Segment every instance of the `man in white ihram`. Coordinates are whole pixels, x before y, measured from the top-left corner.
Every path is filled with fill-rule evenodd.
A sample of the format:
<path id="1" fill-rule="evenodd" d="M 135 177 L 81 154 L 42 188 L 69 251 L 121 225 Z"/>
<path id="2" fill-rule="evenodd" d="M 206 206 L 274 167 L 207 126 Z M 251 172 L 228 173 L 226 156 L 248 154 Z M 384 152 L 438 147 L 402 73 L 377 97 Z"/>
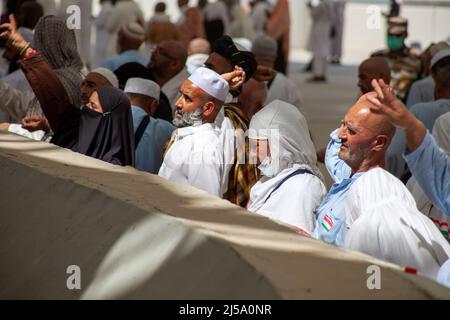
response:
<path id="1" fill-rule="evenodd" d="M 229 174 L 224 164 L 223 147 L 220 136 L 220 129 L 213 124 L 229 92 L 229 85 L 218 73 L 206 68 L 199 68 L 184 82 L 181 88 L 181 95 L 176 104 L 176 111 L 173 123 L 178 129 L 174 133 L 168 145 L 163 164 L 159 172 L 159 176 L 172 181 L 193 186 L 206 191 L 211 194 L 221 197 L 225 191 L 225 183 L 224 178 Z"/>

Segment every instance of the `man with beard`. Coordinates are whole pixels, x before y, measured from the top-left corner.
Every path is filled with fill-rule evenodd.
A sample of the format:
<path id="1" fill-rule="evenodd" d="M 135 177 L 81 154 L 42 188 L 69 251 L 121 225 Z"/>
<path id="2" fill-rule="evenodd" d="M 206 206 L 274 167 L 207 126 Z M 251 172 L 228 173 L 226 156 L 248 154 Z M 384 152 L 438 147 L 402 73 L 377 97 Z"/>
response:
<path id="1" fill-rule="evenodd" d="M 184 82 L 181 88 L 181 96 L 176 103 L 176 111 L 173 123 L 177 128 L 169 142 L 162 166 L 159 172 L 159 176 L 172 181 L 193 186 L 206 191 L 221 198 L 225 190 L 224 178 L 228 173 L 224 164 L 223 147 L 221 140 L 220 130 L 214 123 L 219 112 L 229 92 L 229 85 L 227 81 L 214 71 L 204 68 L 199 68 Z"/>
<path id="2" fill-rule="evenodd" d="M 340 128 L 336 130 L 330 135 L 331 139 L 326 152 L 325 162 L 328 170 L 335 183 L 317 211 L 317 221 L 313 236 L 323 241 L 341 246 L 344 244 L 346 230 L 345 223 L 346 219 L 345 202 L 348 192 L 352 184 L 366 172 L 376 167 L 384 168 L 385 162 L 385 153 L 395 132 L 395 128 L 386 116 L 372 111 L 375 105 L 366 99 L 370 93 L 361 98 L 346 114 Z"/>

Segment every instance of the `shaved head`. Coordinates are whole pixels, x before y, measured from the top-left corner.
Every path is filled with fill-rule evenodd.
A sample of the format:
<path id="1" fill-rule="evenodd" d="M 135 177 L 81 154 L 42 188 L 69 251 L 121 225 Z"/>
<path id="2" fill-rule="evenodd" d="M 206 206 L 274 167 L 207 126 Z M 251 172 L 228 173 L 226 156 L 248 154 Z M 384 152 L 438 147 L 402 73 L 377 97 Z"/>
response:
<path id="1" fill-rule="evenodd" d="M 374 111 L 375 106 L 369 101 L 361 98 L 355 105 L 351 107 L 345 116 L 339 131 L 339 138 L 342 143 L 339 154 L 340 159 L 344 160 L 352 169 L 353 173 L 364 172 L 376 166 L 384 167 L 385 153 L 395 133 L 395 128 L 391 123 L 387 117 Z"/>
<path id="2" fill-rule="evenodd" d="M 358 86 L 360 89 L 362 94 L 365 94 L 373 90 L 371 83 L 373 79 L 383 79 L 385 83 L 389 84 L 391 80 L 391 71 L 388 62 L 385 58 L 379 57 L 372 57 L 362 62 L 359 67 L 358 74 L 359 81 Z"/>

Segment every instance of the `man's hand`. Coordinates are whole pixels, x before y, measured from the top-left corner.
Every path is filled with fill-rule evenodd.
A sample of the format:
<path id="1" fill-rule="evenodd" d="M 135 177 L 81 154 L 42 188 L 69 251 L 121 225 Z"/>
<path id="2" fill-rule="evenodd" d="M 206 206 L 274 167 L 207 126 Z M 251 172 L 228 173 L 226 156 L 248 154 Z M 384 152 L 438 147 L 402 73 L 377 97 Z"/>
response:
<path id="1" fill-rule="evenodd" d="M 41 130 L 47 133 L 51 130 L 50 126 L 46 118 L 42 117 L 34 116 L 30 117 L 26 117 L 22 119 L 22 127 L 27 130 L 31 132 Z"/>
<path id="2" fill-rule="evenodd" d="M 222 76 L 229 84 L 229 90 L 231 91 L 235 91 L 239 89 L 244 83 L 246 78 L 246 75 L 244 71 L 241 67 L 236 66 L 234 70 L 234 71 L 228 73 L 222 74 Z"/>
<path id="3" fill-rule="evenodd" d="M 406 129 L 413 123 L 417 120 L 409 111 L 405 106 L 395 95 L 388 85 L 386 85 L 382 79 L 378 81 L 374 79 L 372 82 L 372 85 L 377 95 L 375 96 L 370 94 L 366 95 L 369 101 L 376 105 L 375 111 L 387 116 L 394 126 L 402 129 Z"/>
<path id="4" fill-rule="evenodd" d="M 265 82 L 270 81 L 276 76 L 277 72 L 277 71 L 272 68 L 266 66 L 258 65 L 255 73 L 253 76 L 254 79 L 261 82 Z"/>
<path id="5" fill-rule="evenodd" d="M 10 15 L 9 16 L 9 23 L 5 23 L 1 25 L 0 26 L 1 34 L 0 32 L 0 37 L 6 39 L 8 39 L 8 41 L 16 50 L 20 52 L 27 44 L 27 43 L 22 36 L 17 30 L 17 26 L 15 18 L 13 14 L 12 14 Z"/>
<path id="6" fill-rule="evenodd" d="M 373 111 L 387 116 L 391 123 L 398 128 L 405 130 L 405 134 L 407 139 L 408 150 L 412 151 L 416 150 L 423 141 L 427 130 L 424 124 L 413 115 L 406 107 L 395 95 L 388 85 L 385 84 L 383 80 L 377 80 L 373 79 L 372 84 L 373 88 L 375 89 L 376 95 L 372 93 L 367 94 L 359 99 L 366 99 L 375 105 Z"/>

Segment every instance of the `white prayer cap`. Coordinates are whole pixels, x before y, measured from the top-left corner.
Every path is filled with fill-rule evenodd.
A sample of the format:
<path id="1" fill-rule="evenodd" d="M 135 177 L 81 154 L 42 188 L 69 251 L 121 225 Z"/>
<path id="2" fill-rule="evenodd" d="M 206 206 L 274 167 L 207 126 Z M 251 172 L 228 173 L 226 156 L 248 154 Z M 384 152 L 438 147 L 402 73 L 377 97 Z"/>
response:
<path id="1" fill-rule="evenodd" d="M 119 82 L 117 76 L 111 71 L 109 69 L 100 67 L 93 70 L 89 73 L 95 73 L 99 74 L 109 81 L 111 85 L 115 88 L 119 88 Z"/>
<path id="2" fill-rule="evenodd" d="M 158 101 L 159 101 L 160 93 L 160 87 L 158 84 L 153 81 L 145 79 L 139 78 L 130 78 L 127 82 L 124 91 L 126 93 L 139 94 L 154 98 Z"/>
<path id="3" fill-rule="evenodd" d="M 224 102 L 229 92 L 229 87 L 228 82 L 224 80 L 221 76 L 212 70 L 207 68 L 201 67 L 194 71 L 194 73 L 187 79 L 213 97 L 220 101 Z"/>
<path id="4" fill-rule="evenodd" d="M 266 35 L 259 35 L 254 41 L 252 51 L 255 55 L 274 56 L 276 56 L 278 47 L 277 42 L 272 38 Z"/>
<path id="5" fill-rule="evenodd" d="M 239 51 L 252 51 L 252 43 L 249 39 L 245 38 L 234 38 L 232 39 Z"/>
<path id="6" fill-rule="evenodd" d="M 135 22 L 130 22 L 130 23 L 123 25 L 122 24 L 121 30 L 126 37 L 136 40 L 140 41 L 144 41 L 144 37 L 145 31 L 142 26 Z"/>
<path id="7" fill-rule="evenodd" d="M 442 50 L 436 53 L 433 57 L 430 64 L 430 68 L 433 69 L 434 66 L 440 61 L 445 58 L 450 57 L 450 49 L 445 49 L 447 50 Z"/>

